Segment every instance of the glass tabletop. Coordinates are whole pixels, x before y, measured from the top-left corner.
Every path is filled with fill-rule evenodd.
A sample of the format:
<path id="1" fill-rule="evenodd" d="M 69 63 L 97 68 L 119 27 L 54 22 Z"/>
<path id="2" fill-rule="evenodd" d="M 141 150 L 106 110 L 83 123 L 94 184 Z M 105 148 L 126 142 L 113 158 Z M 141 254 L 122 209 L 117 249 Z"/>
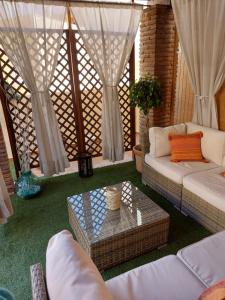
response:
<path id="1" fill-rule="evenodd" d="M 70 196 L 67 200 L 78 221 L 80 227 L 88 239 L 90 243 L 94 243 L 112 236 L 135 228 L 135 227 L 156 222 L 164 218 L 168 218 L 169 215 L 129 181 L 126 181 L 113 186 L 121 190 L 121 204 L 120 209 L 113 211 L 108 209 L 106 203 L 106 191 L 107 187 L 100 188 L 81 194 Z"/>

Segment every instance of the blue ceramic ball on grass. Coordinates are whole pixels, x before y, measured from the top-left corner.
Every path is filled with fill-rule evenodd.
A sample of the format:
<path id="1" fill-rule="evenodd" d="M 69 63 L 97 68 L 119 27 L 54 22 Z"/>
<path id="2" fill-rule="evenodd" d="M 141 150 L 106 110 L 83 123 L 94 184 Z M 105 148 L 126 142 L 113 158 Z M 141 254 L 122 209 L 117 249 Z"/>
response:
<path id="1" fill-rule="evenodd" d="M 4 288 L 0 288 L 0 300 L 15 300 L 15 298 L 13 294 L 11 292 Z"/>

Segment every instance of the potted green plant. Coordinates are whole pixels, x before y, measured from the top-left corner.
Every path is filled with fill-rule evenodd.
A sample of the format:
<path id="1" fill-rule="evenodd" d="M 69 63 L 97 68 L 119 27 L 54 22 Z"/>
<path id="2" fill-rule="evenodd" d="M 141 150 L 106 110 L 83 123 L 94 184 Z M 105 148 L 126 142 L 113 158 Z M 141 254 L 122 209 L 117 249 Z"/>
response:
<path id="1" fill-rule="evenodd" d="M 131 107 L 135 108 L 136 107 L 140 109 L 146 117 L 146 131 L 148 128 L 148 119 L 147 117 L 150 110 L 151 109 L 160 105 L 162 101 L 161 90 L 161 88 L 160 83 L 158 79 L 149 75 L 139 79 L 137 82 L 133 83 L 130 89 L 130 103 Z M 136 165 L 137 171 L 142 172 L 142 164 L 143 152 L 141 148 L 141 145 L 135 145 L 133 149 L 136 161 Z"/>

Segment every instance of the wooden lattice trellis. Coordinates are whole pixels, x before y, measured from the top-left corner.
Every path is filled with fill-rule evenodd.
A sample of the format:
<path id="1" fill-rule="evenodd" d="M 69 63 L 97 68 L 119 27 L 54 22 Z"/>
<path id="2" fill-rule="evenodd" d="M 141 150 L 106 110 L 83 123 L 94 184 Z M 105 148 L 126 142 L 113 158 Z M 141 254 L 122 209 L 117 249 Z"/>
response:
<path id="1" fill-rule="evenodd" d="M 17 150 L 19 155 L 21 154 L 23 147 L 23 141 L 21 137 L 21 128 L 27 127 L 28 133 L 28 139 L 29 147 L 31 155 L 31 167 L 37 167 L 39 164 L 37 143 L 35 134 L 35 130 L 32 117 L 32 109 L 30 99 L 30 92 L 27 88 L 24 82 L 9 60 L 4 51 L 0 46 L 0 63 L 2 72 L 2 76 L 4 81 L 4 87 L 7 93 L 11 86 L 20 100 L 18 103 L 14 98 L 6 103 L 14 131 L 13 133 L 15 136 L 16 145 L 11 145 L 12 147 L 17 145 Z"/>
<path id="2" fill-rule="evenodd" d="M 132 65 L 131 67 L 132 62 L 129 62 L 126 68 L 123 76 L 119 84 L 119 94 L 120 106 L 122 117 L 123 126 L 124 142 L 125 150 L 127 151 L 131 150 L 135 143 L 135 115 L 134 110 L 130 108 L 129 101 L 129 91 L 130 83 L 132 80 L 132 70 L 131 72 Z"/>
<path id="3" fill-rule="evenodd" d="M 93 156 L 97 156 L 101 155 L 102 148 L 101 143 L 101 113 L 102 105 L 101 101 L 102 97 L 102 83 L 89 56 L 86 51 L 81 37 L 77 31 L 75 36 L 77 56 L 80 87 L 82 106 L 83 118 L 84 122 L 85 140 L 86 150 L 92 153 Z M 131 70 L 132 61 L 130 61 L 127 66 L 118 87 L 119 96 L 123 125 L 125 151 L 131 150 L 134 143 L 134 121 L 134 113 L 129 104 L 129 90 L 130 82 L 134 80 L 134 75 Z"/>
<path id="4" fill-rule="evenodd" d="M 62 38 L 57 68 L 55 72 L 53 81 L 50 90 L 51 97 L 59 124 L 68 158 L 71 161 L 75 160 L 75 156 L 79 149 L 78 142 L 81 133 L 78 125 L 74 101 L 78 101 L 76 97 L 75 89 L 72 83 L 77 82 L 71 79 L 76 77 L 79 87 L 80 96 L 82 115 L 82 123 L 85 148 L 95 156 L 100 156 L 102 151 L 101 140 L 101 112 L 102 84 L 90 58 L 85 49 L 80 35 L 75 31 L 72 32 L 73 37 L 72 41 L 76 43 L 72 55 L 76 56 L 77 68 L 71 68 L 71 64 L 75 61 L 71 58 L 71 52 L 69 48 L 71 41 L 69 37 L 68 31 L 65 31 Z M 20 136 L 20 126 L 25 126 L 28 122 L 28 141 L 31 157 L 31 167 L 39 167 L 38 149 L 32 115 L 32 109 L 30 99 L 30 93 L 25 84 L 9 60 L 2 48 L 0 48 L 0 60 L 1 76 L 5 87 L 13 87 L 14 91 L 20 96 L 19 106 L 14 100 L 6 103 L 6 99 L 2 99 L 8 107 L 8 114 L 7 119 L 9 124 L 8 128 L 14 129 L 10 134 L 15 135 L 15 139 L 18 153 L 22 151 L 22 140 Z M 134 111 L 129 108 L 129 88 L 130 82 L 134 80 L 134 74 L 133 67 L 134 61 L 132 56 L 119 85 L 119 93 L 124 133 L 125 150 L 131 150 L 134 143 Z M 15 147 L 15 145 L 10 146 Z"/>
<path id="5" fill-rule="evenodd" d="M 62 39 L 58 62 L 54 77 L 52 84 L 50 88 L 51 97 L 53 102 L 56 114 L 59 124 L 68 158 L 72 162 L 78 150 L 77 142 L 77 138 L 76 125 L 74 113 L 72 95 L 71 76 L 69 67 L 68 46 L 68 34 L 65 32 Z"/>
<path id="6" fill-rule="evenodd" d="M 76 32 L 75 37 L 76 50 L 77 54 L 78 66 L 79 78 L 81 97 L 83 117 L 84 130 L 85 134 L 85 140 L 86 150 L 92 153 L 93 156 L 101 155 L 102 148 L 101 145 L 101 108 L 102 88 L 102 84 L 91 60 L 84 47 L 83 42 L 78 32 Z"/>
<path id="7" fill-rule="evenodd" d="M 71 92 L 70 75 L 68 64 L 67 37 L 66 31 L 63 35 L 61 43 L 61 47 L 59 55 L 58 63 L 50 90 L 50 94 L 53 102 L 56 114 L 62 134 L 67 154 L 69 160 L 73 161 L 77 151 L 77 147 L 76 132 L 74 116 Z M 17 150 L 19 154 L 23 147 L 20 135 L 20 127 L 25 127 L 28 122 L 28 139 L 29 147 L 31 155 L 31 167 L 39 167 L 38 150 L 34 125 L 32 117 L 32 109 L 30 99 L 30 92 L 27 88 L 24 82 L 7 57 L 2 48 L 0 48 L 0 60 L 2 73 L 4 80 L 9 88 L 13 87 L 14 91 L 21 97 L 19 103 L 13 100 L 8 102 L 8 107 L 12 122 L 17 143 Z"/>

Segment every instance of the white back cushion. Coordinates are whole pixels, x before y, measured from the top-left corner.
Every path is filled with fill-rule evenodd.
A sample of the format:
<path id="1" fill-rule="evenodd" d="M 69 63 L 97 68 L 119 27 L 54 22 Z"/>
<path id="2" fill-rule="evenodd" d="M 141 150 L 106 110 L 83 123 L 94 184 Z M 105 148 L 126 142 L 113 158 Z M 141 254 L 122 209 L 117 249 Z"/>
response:
<path id="1" fill-rule="evenodd" d="M 111 292 L 115 300 L 191 300 L 197 300 L 199 296 L 206 287 L 201 282 L 177 257 L 173 255 L 169 255 L 151 263 L 145 265 L 113 278 L 106 283 Z"/>
<path id="2" fill-rule="evenodd" d="M 66 230 L 64 230 L 51 238 L 48 244 L 46 256 L 46 277 L 48 293 L 50 299 L 59 300 L 73 300 L 77 299 L 82 300 L 113 300 L 113 299 L 104 282 L 99 272 L 89 256 L 83 251 L 79 245 L 73 238 L 70 232 Z"/>
<path id="3" fill-rule="evenodd" d="M 195 276 L 201 280 L 204 285 L 208 287 L 212 285 L 225 278 L 225 230 L 220 232 L 202 240 L 196 243 L 179 250 L 177 255 L 181 260 Z"/>
<path id="4" fill-rule="evenodd" d="M 203 138 L 201 139 L 201 143 L 202 153 L 204 157 L 205 158 L 209 160 L 214 162 L 219 165 L 222 165 L 225 152 L 225 132 L 210 128 L 202 126 L 192 123 L 186 123 L 187 127 L 187 134 L 192 133 L 198 131 L 202 131 L 203 133 Z"/>
<path id="5" fill-rule="evenodd" d="M 170 143 L 168 139 L 168 135 L 171 133 L 180 134 L 185 134 L 186 132 L 186 125 L 184 124 L 177 124 L 179 125 L 170 126 L 162 128 L 160 127 L 153 127 L 149 129 L 150 150 L 150 155 L 153 157 L 160 157 L 170 155 L 171 151 Z"/>

